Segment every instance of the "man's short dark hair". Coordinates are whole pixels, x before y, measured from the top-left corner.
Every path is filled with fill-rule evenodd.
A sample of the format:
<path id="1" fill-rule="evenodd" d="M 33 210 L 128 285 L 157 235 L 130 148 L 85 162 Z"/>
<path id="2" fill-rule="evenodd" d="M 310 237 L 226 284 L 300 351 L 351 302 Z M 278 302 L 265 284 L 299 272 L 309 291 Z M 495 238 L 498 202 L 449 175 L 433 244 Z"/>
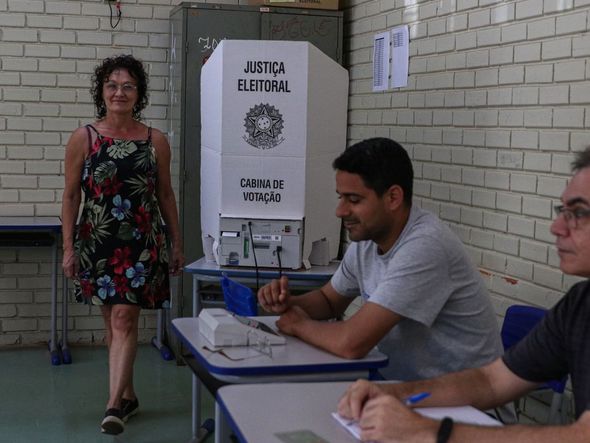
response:
<path id="1" fill-rule="evenodd" d="M 403 189 L 405 203 L 409 208 L 412 202 L 413 182 L 413 170 L 411 161 L 405 149 L 395 141 L 385 138 L 372 138 L 357 143 L 349 147 L 338 157 L 333 161 L 333 168 L 339 170 L 359 175 L 367 187 L 375 191 L 381 197 L 392 185 L 398 185 Z"/>
<path id="2" fill-rule="evenodd" d="M 582 169 L 590 167 L 590 145 L 583 150 L 577 153 L 573 162 L 572 163 L 572 168 L 573 172 L 577 172 Z"/>

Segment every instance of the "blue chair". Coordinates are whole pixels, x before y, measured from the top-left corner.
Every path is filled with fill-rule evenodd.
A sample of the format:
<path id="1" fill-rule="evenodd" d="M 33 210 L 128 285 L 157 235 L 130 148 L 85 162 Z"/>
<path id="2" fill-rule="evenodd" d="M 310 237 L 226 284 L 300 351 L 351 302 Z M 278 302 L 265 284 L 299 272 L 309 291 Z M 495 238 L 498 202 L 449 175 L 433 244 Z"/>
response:
<path id="1" fill-rule="evenodd" d="M 526 336 L 542 319 L 546 315 L 546 310 L 541 308 L 522 305 L 513 305 L 507 309 L 501 330 L 501 334 L 504 350 L 506 350 Z M 563 401 L 563 394 L 567 381 L 567 376 L 560 380 L 556 380 L 548 381 L 537 389 L 552 389 L 553 395 L 548 418 L 548 423 L 553 424 L 561 423 L 560 410 L 561 412 Z M 516 406 L 517 414 L 519 411 L 518 400 Z"/>
<path id="2" fill-rule="evenodd" d="M 241 316 L 256 316 L 258 313 L 256 296 L 250 288 L 227 277 L 224 273 L 221 279 L 221 285 L 227 310 Z"/>

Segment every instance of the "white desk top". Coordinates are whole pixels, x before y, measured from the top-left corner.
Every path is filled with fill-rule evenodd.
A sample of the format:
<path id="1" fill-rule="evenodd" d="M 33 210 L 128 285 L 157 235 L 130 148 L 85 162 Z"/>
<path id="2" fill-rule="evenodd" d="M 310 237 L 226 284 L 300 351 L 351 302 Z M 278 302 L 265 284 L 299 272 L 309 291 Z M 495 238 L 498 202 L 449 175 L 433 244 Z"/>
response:
<path id="1" fill-rule="evenodd" d="M 217 393 L 217 400 L 241 442 L 285 443 L 275 434 L 296 431 L 310 431 L 328 442 L 349 443 L 359 443 L 352 435 L 330 415 L 336 410 L 338 400 L 351 382 L 336 382 L 332 383 L 278 383 L 250 385 L 229 385 L 220 388 Z M 449 416 L 458 421 L 481 424 L 498 425 L 492 418 L 474 408 L 468 406 L 457 408 L 424 408 L 429 410 L 428 416 L 437 417 Z"/>
<path id="2" fill-rule="evenodd" d="M 257 269 L 245 267 L 235 267 L 219 266 L 216 262 L 207 262 L 204 256 L 198 260 L 184 267 L 184 271 L 188 273 L 207 276 L 220 277 L 224 272 L 229 277 L 240 277 L 255 278 Z M 339 266 L 339 262 L 332 262 L 326 266 L 313 266 L 308 270 L 303 269 L 299 270 L 283 269 L 282 274 L 292 280 L 321 281 L 326 281 L 332 276 Z M 271 268 L 259 268 L 258 271 L 259 278 L 264 279 L 272 279 L 279 278 L 279 270 Z"/>
<path id="3" fill-rule="evenodd" d="M 387 366 L 388 362 L 387 356 L 374 349 L 363 359 L 352 360 L 341 358 L 306 343 L 296 338 L 287 336 L 287 344 L 272 346 L 272 358 L 254 349 L 246 350 L 249 354 L 245 360 L 233 361 L 220 354 L 203 349 L 204 346 L 213 349 L 212 345 L 199 333 L 198 318 L 189 318 L 178 318 L 171 321 L 173 329 L 190 350 L 198 362 L 212 375 L 218 379 L 232 383 L 260 382 L 269 380 L 274 381 L 289 380 L 287 381 L 350 380 L 361 377 L 366 377 L 371 369 L 376 369 Z M 254 317 L 275 329 L 274 324 L 277 317 Z"/>
<path id="4" fill-rule="evenodd" d="M 61 221 L 59 217 L 51 216 L 36 217 L 36 216 L 27 217 L 23 216 L 0 216 L 0 230 L 14 231 L 47 230 L 57 232 L 61 231 Z"/>

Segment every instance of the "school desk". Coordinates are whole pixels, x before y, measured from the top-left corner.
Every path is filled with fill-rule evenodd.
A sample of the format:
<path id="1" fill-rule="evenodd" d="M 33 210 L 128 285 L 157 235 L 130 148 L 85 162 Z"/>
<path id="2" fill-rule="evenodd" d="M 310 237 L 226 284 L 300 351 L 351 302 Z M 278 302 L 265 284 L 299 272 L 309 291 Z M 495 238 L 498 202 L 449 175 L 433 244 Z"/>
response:
<path id="1" fill-rule="evenodd" d="M 306 343 L 294 337 L 286 336 L 286 345 L 272 345 L 270 354 L 267 349 L 258 349 L 254 347 L 242 349 L 243 353 L 239 355 L 240 360 L 232 360 L 226 356 L 234 357 L 232 352 L 239 353 L 240 349 L 223 348 L 226 353 L 212 352 L 212 346 L 199 331 L 199 318 L 190 318 L 172 319 L 172 329 L 187 347 L 195 359 L 186 359 L 194 374 L 205 373 L 213 377 L 222 384 L 247 383 L 263 383 L 287 381 L 304 382 L 334 380 L 355 380 L 359 378 L 370 378 L 372 373 L 388 365 L 388 357 L 374 348 L 365 358 L 353 360 L 342 358 Z M 197 433 L 197 427 L 200 422 L 200 398 L 201 382 L 197 376 L 193 375 L 193 438 Z M 216 442 L 225 441 L 227 428 L 223 423 L 223 416 L 216 405 Z M 264 316 L 254 318 L 274 328 L 277 317 L 273 316 Z"/>
<path id="2" fill-rule="evenodd" d="M 350 383 L 346 382 L 323 382 L 321 383 L 283 383 L 256 385 L 230 385 L 222 387 L 217 391 L 217 402 L 222 414 L 226 416 L 231 427 L 241 443 L 284 443 L 288 441 L 302 441 L 352 443 L 359 443 L 349 432 L 332 417 L 332 412 L 336 411 L 338 401 Z M 499 423 L 484 413 L 470 406 L 441 408 L 417 408 L 417 411 L 433 418 L 441 419 L 448 416 L 458 422 L 471 423 L 480 425 L 499 426 Z"/>

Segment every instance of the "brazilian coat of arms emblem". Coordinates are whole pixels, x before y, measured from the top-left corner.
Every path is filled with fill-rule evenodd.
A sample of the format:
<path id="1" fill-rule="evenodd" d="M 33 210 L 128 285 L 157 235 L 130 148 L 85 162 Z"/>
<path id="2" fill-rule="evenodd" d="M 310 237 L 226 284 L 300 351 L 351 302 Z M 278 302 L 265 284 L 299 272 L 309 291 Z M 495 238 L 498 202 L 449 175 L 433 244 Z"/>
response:
<path id="1" fill-rule="evenodd" d="M 246 129 L 246 134 L 242 138 L 250 145 L 258 149 L 272 149 L 284 141 L 284 137 L 281 136 L 284 120 L 278 109 L 268 103 L 264 104 L 262 103 L 249 109 L 244 120 L 244 125 Z"/>

